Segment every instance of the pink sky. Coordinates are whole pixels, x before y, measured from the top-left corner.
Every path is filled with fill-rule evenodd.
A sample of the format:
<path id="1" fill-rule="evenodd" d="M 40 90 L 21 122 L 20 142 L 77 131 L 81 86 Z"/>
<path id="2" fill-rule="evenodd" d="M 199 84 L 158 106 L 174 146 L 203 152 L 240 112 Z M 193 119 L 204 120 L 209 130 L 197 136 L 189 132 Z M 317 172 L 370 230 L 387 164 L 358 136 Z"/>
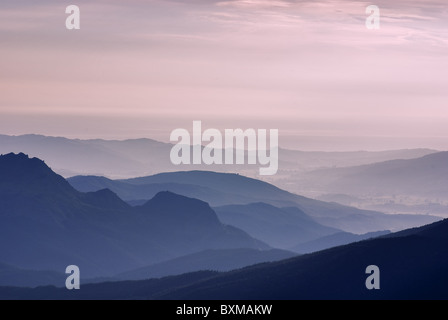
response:
<path id="1" fill-rule="evenodd" d="M 366 2 L 358 1 L 322 1 L 244 0 L 222 1 L 199 0 L 193 1 L 47 1 L 5 0 L 0 14 L 0 134 L 34 133 L 84 138 L 127 138 L 148 137 L 167 141 L 172 130 L 179 127 L 191 129 L 192 120 L 201 120 L 205 126 L 220 128 L 278 128 L 290 147 L 301 149 L 301 139 L 294 140 L 294 136 L 366 137 L 381 137 L 384 145 L 363 145 L 363 149 L 387 149 L 391 147 L 384 138 L 403 139 L 403 147 L 435 147 L 448 150 L 448 92 L 447 88 L 448 60 L 448 7 L 445 0 L 415 1 L 410 0 Z M 81 8 L 81 31 L 65 30 L 65 6 L 76 4 Z M 365 29 L 365 8 L 372 3 L 381 8 L 381 30 Z"/>

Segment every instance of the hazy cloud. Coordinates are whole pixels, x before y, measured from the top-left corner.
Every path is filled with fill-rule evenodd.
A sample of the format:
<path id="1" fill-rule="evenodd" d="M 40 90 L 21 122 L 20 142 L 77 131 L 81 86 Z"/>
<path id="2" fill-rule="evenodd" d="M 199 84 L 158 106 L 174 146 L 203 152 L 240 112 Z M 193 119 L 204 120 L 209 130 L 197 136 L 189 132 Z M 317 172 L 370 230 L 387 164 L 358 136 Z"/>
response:
<path id="1" fill-rule="evenodd" d="M 367 2 L 338 0 L 316 1 L 253 0 L 211 1 L 76 1 L 81 9 L 81 31 L 65 30 L 65 8 L 71 1 L 43 1 L 7 0 L 2 2 L 0 33 L 0 116 L 4 119 L 19 119 L 11 114 L 57 115 L 80 120 L 85 115 L 108 114 L 104 122 L 87 130 L 75 119 L 69 130 L 97 136 L 110 131 L 111 117 L 144 118 L 149 126 L 165 127 L 167 138 L 173 126 L 198 119 L 217 127 L 231 127 L 236 123 L 247 127 L 266 126 L 283 128 L 285 132 L 301 131 L 293 123 L 308 123 L 306 132 L 312 134 L 329 133 L 348 135 L 376 135 L 386 131 L 392 134 L 413 135 L 419 119 L 427 119 L 422 125 L 434 134 L 448 137 L 448 128 L 430 128 L 431 118 L 435 122 L 448 119 L 446 86 L 448 37 L 446 1 L 376 1 L 381 10 L 381 30 L 366 30 L 365 25 Z M 24 132 L 30 127 L 19 122 L 4 133 Z M 347 128 L 345 133 L 335 128 Z M 142 127 L 138 132 L 147 132 Z"/>

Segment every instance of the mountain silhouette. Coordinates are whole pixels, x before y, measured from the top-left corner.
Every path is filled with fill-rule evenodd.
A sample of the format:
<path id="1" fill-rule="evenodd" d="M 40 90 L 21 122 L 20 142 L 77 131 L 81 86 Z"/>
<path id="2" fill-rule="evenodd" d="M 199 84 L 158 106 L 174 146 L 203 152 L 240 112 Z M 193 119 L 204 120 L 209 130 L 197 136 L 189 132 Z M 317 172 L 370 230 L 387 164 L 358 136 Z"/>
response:
<path id="1" fill-rule="evenodd" d="M 297 254 L 287 251 L 275 249 L 267 250 L 243 249 L 226 249 L 218 250 L 207 250 L 155 264 L 150 266 L 129 271 L 114 277 L 123 280 L 140 280 L 163 277 L 171 275 L 178 275 L 183 273 L 207 270 L 216 271 L 229 271 L 260 263 L 283 260 L 296 256 Z"/>
<path id="2" fill-rule="evenodd" d="M 397 300 L 412 299 L 448 299 L 448 220 L 444 220 L 423 227 L 411 229 L 377 238 L 354 243 L 281 261 L 256 265 L 226 273 L 198 272 L 154 280 L 136 281 L 126 281 L 85 285 L 82 290 L 69 294 L 67 290 L 50 287 L 44 287 L 33 289 L 0 288 L 0 298 L 29 299 L 158 299 L 191 300 L 201 299 L 212 300 L 255 300 L 340 299 L 393 299 Z M 365 285 L 367 277 L 366 267 L 375 264 L 380 270 L 380 290 L 368 290 Z"/>
<path id="3" fill-rule="evenodd" d="M 171 193 L 162 192 L 141 207 L 131 207 L 110 190 L 100 190 L 96 192 L 84 193 L 77 191 L 64 179 L 52 171 L 43 161 L 20 154 L 9 154 L 0 157 L 0 262 L 23 269 L 64 272 L 67 265 L 78 264 L 86 277 L 95 277 L 108 276 L 188 254 L 208 249 L 250 248 L 257 249 L 269 249 L 267 245 L 251 237 L 241 230 L 220 223 L 214 211 L 204 202 Z"/>
<path id="4" fill-rule="evenodd" d="M 381 236 L 385 235 L 390 233 L 390 231 L 378 231 L 359 235 L 345 232 L 340 232 L 309 241 L 301 243 L 297 245 L 290 248 L 290 250 L 301 254 L 309 253 L 323 250 L 329 248 L 343 245 Z"/>
<path id="5" fill-rule="evenodd" d="M 58 173 L 67 176 L 83 174 L 94 174 L 109 175 L 119 177 L 126 177 L 139 175 L 143 173 L 150 174 L 157 172 L 158 170 L 167 171 L 175 167 L 167 160 L 165 155 L 169 154 L 172 144 L 164 143 L 149 139 L 138 139 L 119 141 L 95 139 L 91 140 L 68 139 L 61 137 L 51 137 L 39 135 L 32 135 L 12 136 L 0 135 L 0 153 L 17 153 L 22 152 L 46 160 L 50 167 L 54 168 Z"/>
<path id="6" fill-rule="evenodd" d="M 448 183 L 446 178 L 448 175 L 448 152 L 437 152 L 415 159 L 393 160 L 360 166 L 342 168 L 324 169 L 314 171 L 307 174 L 308 180 L 313 181 L 319 181 L 320 189 L 329 193 L 335 192 L 353 195 L 400 195 L 417 196 L 428 199 L 447 199 L 448 191 Z"/>
<path id="7" fill-rule="evenodd" d="M 124 200 L 130 204 L 135 205 L 141 205 L 147 202 L 151 198 L 161 191 L 170 191 L 177 194 L 181 194 L 185 196 L 201 199 L 211 204 L 222 203 L 231 203 L 235 201 L 245 201 L 246 197 L 232 194 L 228 195 L 216 190 L 198 185 L 172 182 L 160 183 L 153 183 L 138 185 L 133 184 L 120 180 L 112 180 L 104 177 L 94 176 L 75 176 L 66 180 L 79 191 L 84 192 L 91 192 L 100 190 L 104 188 L 108 188 L 120 196 Z"/>
<path id="8" fill-rule="evenodd" d="M 175 222 L 183 222 L 186 220 L 193 225 L 202 225 L 206 227 L 216 227 L 222 225 L 216 214 L 209 205 L 208 203 L 196 199 L 178 195 L 168 191 L 157 193 L 151 200 L 150 200 L 139 208 L 142 212 L 150 212 L 152 218 L 161 221 L 165 220 Z M 188 208 L 190 209 L 187 213 L 182 209 Z"/>
<path id="9" fill-rule="evenodd" d="M 161 293 L 157 298 L 166 299 L 401 299 L 448 299 L 448 293 L 448 230 L 448 220 L 443 220 L 423 227 L 411 229 L 377 238 L 354 243 L 270 264 L 251 267 L 238 271 L 220 275 L 203 282 L 199 282 L 184 288 L 176 288 L 170 293 Z M 380 281 L 381 285 L 379 290 L 368 290 L 365 285 L 367 275 L 365 271 L 368 265 L 377 265 L 380 269 Z"/>
<path id="10" fill-rule="evenodd" d="M 261 202 L 278 207 L 296 207 L 315 220 L 319 224 L 349 232 L 358 234 L 388 229 L 395 231 L 425 224 L 440 220 L 438 217 L 419 215 L 387 215 L 376 211 L 364 210 L 338 204 L 320 201 L 308 198 L 288 192 L 266 182 L 236 174 L 221 173 L 206 171 L 184 171 L 163 173 L 150 176 L 124 180 L 112 180 L 99 177 L 83 176 L 74 177 L 67 180 L 80 191 L 94 191 L 105 188 L 109 188 L 128 202 L 142 203 L 142 197 L 146 196 L 146 200 L 161 191 L 170 191 L 205 201 L 213 207 L 229 205 L 244 205 Z"/>

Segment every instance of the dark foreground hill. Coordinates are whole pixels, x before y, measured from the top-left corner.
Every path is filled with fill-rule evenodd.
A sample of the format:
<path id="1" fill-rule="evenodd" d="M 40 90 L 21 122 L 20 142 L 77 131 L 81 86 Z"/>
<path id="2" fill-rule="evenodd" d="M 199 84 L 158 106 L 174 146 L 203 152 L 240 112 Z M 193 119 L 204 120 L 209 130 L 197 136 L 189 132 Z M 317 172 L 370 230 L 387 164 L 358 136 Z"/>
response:
<path id="1" fill-rule="evenodd" d="M 219 250 L 207 250 L 166 261 L 146 267 L 126 272 L 113 278 L 124 280 L 141 280 L 164 277 L 166 276 L 183 274 L 187 272 L 192 272 L 204 270 L 221 271 L 229 271 L 264 262 L 278 261 L 297 256 L 297 254 L 288 251 L 275 249 L 267 250 L 241 249 L 223 249 Z"/>
<path id="2" fill-rule="evenodd" d="M 223 223 L 232 225 L 242 229 L 252 236 L 265 242 L 276 248 L 289 249 L 298 244 L 333 234 L 342 232 L 340 230 L 324 226 L 314 221 L 312 218 L 296 207 L 284 208 L 278 208 L 265 203 L 255 203 L 246 205 L 231 205 L 214 208 L 219 218 Z"/>
<path id="3" fill-rule="evenodd" d="M 0 298 L 29 299 L 235 299 L 282 299 L 286 300 L 299 299 L 448 299 L 448 219 L 431 225 L 384 237 L 355 243 L 278 262 L 262 264 L 231 272 L 219 274 L 208 272 L 195 273 L 155 280 L 131 281 L 85 285 L 77 292 L 51 287 L 43 287 L 35 289 L 0 288 Z M 380 289 L 368 290 L 365 285 L 367 275 L 365 271 L 368 265 L 377 265 L 380 270 Z"/>

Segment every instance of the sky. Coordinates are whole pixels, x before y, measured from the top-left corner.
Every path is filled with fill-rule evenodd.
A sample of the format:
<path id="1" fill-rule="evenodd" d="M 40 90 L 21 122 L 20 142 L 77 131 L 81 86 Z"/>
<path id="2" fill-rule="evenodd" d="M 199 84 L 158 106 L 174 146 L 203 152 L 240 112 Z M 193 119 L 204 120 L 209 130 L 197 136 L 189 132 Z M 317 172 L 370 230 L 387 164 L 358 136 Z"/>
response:
<path id="1" fill-rule="evenodd" d="M 317 1 L 271 0 L 117 1 L 56 0 L 58 1 L 2 0 L 0 10 L 0 134 L 16 135 L 33 133 L 74 138 L 124 139 L 146 137 L 168 142 L 171 131 L 177 128 L 192 130 L 192 120 L 201 120 L 204 128 L 230 129 L 237 128 L 279 129 L 281 146 L 304 150 L 380 150 L 400 148 L 427 147 L 448 151 L 448 6 L 445 0 L 349 1 L 333 0 Z M 67 30 L 65 8 L 72 4 L 78 5 L 81 12 L 81 30 Z M 366 29 L 366 7 L 372 3 L 380 8 L 380 30 Z"/>

